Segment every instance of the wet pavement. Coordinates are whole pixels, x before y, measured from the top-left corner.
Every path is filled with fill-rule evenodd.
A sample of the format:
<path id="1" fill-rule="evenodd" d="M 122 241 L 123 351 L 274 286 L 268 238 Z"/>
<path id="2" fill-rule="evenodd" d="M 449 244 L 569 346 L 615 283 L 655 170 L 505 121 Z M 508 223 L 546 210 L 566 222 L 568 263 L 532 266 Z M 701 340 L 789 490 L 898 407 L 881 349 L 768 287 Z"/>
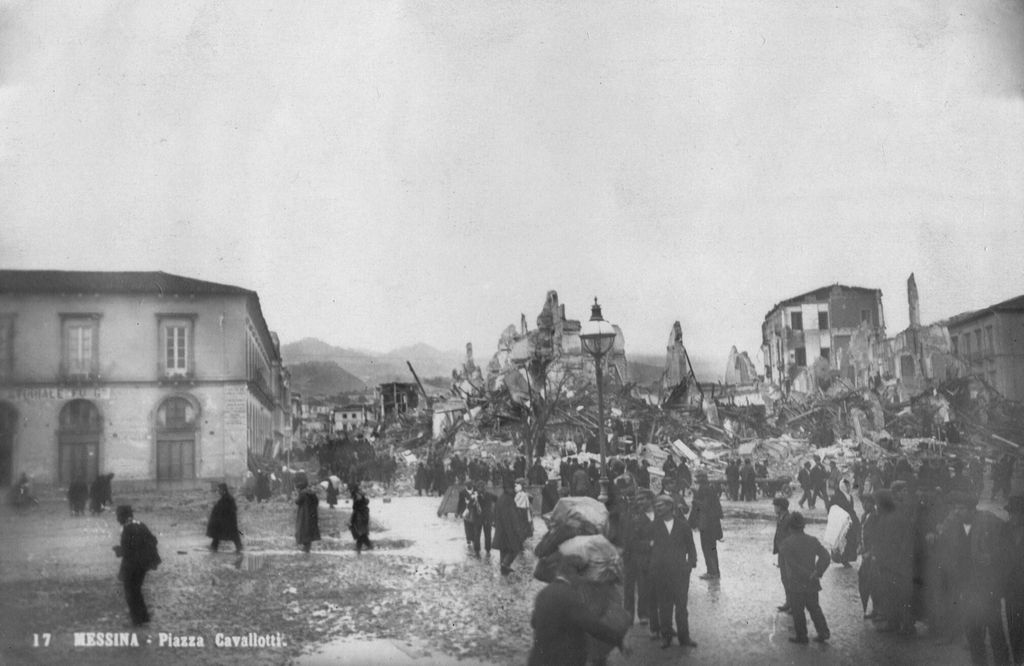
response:
<path id="1" fill-rule="evenodd" d="M 156 598 L 165 595 L 164 626 L 184 631 L 186 616 L 171 615 L 206 593 L 181 581 L 205 580 L 243 593 L 268 589 L 288 598 L 286 611 L 299 613 L 291 622 L 301 622 L 300 598 L 318 608 L 306 625 L 290 625 L 298 643 L 300 626 L 329 625 L 335 629 L 310 633 L 294 663 L 309 665 L 325 663 L 368 664 L 443 664 L 524 663 L 531 639 L 527 623 L 532 600 L 544 584 L 531 578 L 536 559 L 529 550 L 545 530 L 539 517 L 528 549 L 514 564 L 515 572 L 507 581 L 498 574 L 497 554 L 478 560 L 467 552 L 461 520 L 436 515 L 439 497 L 406 497 L 371 501 L 372 538 L 379 548 L 361 557 L 394 563 L 400 577 L 380 584 L 388 594 L 429 595 L 442 584 L 445 591 L 432 604 L 457 624 L 467 618 L 436 605 L 472 593 L 485 610 L 503 608 L 524 621 L 521 628 L 490 626 L 491 640 L 503 646 L 494 662 L 458 658 L 427 627 L 429 622 L 412 623 L 375 633 L 355 630 L 358 609 L 338 611 L 336 598 L 303 588 L 301 581 L 279 582 L 283 574 L 323 575 L 337 569 L 326 563 L 354 562 L 357 557 L 345 528 L 346 505 L 320 511 L 323 538 L 307 557 L 296 551 L 290 534 L 290 507 L 240 507 L 244 526 L 253 526 L 243 555 L 236 557 L 231 546 L 212 558 L 207 551 L 200 514 L 186 520 L 176 513 L 154 512 L 150 524 L 159 531 L 166 564 L 149 584 Z M 832 632 L 828 644 L 791 645 L 792 619 L 774 609 L 782 600 L 781 584 L 771 551 L 774 524 L 770 502 L 763 500 L 752 504 L 726 502 L 725 541 L 718 545 L 723 576 L 719 581 L 702 581 L 703 561 L 691 580 L 689 600 L 691 634 L 700 647 L 660 649 L 660 641 L 649 639 L 646 625 L 636 624 L 629 633 L 630 656 L 613 651 L 608 664 L 667 664 L 682 661 L 703 664 L 957 664 L 970 662 L 962 640 L 952 646 L 937 647 L 923 634 L 909 638 L 877 633 L 870 622 L 863 620 L 857 588 L 857 569 L 832 565 L 823 577 L 822 606 Z M 119 531 L 111 516 L 71 519 L 57 511 L 45 510 L 30 517 L 5 517 L 1 539 L 0 581 L 16 583 L 109 580 L 116 561 L 109 550 Z M 123 615 L 123 604 L 113 586 L 107 605 L 96 603 L 95 625 L 101 628 Z M 822 507 L 808 513 L 808 533 L 819 538 L 825 527 Z M 282 654 L 255 663 L 285 663 L 293 657 Z M 224 655 L 202 653 L 219 661 Z M 454 624 L 453 634 L 465 633 Z"/>

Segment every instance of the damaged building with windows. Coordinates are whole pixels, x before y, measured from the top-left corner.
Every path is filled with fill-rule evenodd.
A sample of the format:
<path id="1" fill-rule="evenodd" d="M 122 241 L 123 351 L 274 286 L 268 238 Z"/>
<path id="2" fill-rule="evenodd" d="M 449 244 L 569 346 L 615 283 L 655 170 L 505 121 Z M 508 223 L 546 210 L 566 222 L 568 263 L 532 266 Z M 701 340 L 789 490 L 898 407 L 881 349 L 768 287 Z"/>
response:
<path id="1" fill-rule="evenodd" d="M 886 339 L 881 290 L 834 284 L 790 298 L 777 304 L 765 315 L 762 325 L 762 350 L 765 366 L 765 379 L 785 388 L 806 392 L 813 386 L 815 363 L 835 370 L 850 383 L 857 386 L 866 386 L 879 369 L 878 344 Z"/>

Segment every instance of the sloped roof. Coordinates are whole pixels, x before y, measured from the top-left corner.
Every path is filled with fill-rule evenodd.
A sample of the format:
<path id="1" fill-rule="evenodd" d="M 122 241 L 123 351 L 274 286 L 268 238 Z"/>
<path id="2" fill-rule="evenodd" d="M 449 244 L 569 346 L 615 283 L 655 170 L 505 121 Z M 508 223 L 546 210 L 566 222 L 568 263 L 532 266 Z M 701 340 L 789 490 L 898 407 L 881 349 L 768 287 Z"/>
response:
<path id="1" fill-rule="evenodd" d="M 794 305 L 803 302 L 809 298 L 815 300 L 827 300 L 831 291 L 836 288 L 849 291 L 858 291 L 868 293 L 882 293 L 879 289 L 842 285 L 837 283 L 818 288 L 776 303 L 767 313 L 766 317 L 779 308 L 785 306 Z"/>
<path id="2" fill-rule="evenodd" d="M 236 286 L 204 281 L 157 271 L 138 272 L 134 271 L 120 272 L 34 270 L 0 270 L 0 293 L 136 293 L 182 295 L 220 294 L 239 295 L 248 295 L 256 293 Z"/>
<path id="3" fill-rule="evenodd" d="M 955 315 L 941 322 L 948 327 L 960 325 L 988 315 L 997 312 L 1009 312 L 1024 311 L 1024 294 L 978 310 L 969 311 Z"/>

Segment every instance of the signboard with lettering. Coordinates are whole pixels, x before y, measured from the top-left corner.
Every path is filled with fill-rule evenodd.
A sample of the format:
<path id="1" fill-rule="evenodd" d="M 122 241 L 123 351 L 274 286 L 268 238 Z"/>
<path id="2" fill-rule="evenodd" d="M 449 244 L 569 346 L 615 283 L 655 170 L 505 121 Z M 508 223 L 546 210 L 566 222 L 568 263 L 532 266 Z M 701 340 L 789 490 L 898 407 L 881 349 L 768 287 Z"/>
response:
<path id="1" fill-rule="evenodd" d="M 110 400 L 112 390 L 108 387 L 66 387 L 56 386 L 50 387 L 36 386 L 34 387 L 12 388 L 0 389 L 0 399 L 19 402 L 42 401 L 48 400 L 61 401 L 78 399 L 95 400 Z"/>

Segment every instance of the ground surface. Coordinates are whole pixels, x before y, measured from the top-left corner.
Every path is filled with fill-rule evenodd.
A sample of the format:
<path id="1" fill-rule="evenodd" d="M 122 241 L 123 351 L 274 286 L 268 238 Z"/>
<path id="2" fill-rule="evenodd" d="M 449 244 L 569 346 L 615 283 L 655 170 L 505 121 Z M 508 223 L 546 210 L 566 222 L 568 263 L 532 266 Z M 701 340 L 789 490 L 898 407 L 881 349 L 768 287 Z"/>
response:
<path id="1" fill-rule="evenodd" d="M 237 558 L 230 543 L 213 555 L 206 550 L 205 523 L 214 495 L 197 492 L 178 496 L 150 494 L 116 498 L 134 504 L 137 515 L 159 536 L 163 565 L 146 579 L 145 593 L 155 620 L 137 635 L 141 647 L 73 647 L 74 632 L 123 632 L 128 618 L 111 546 L 118 541 L 119 527 L 110 511 L 97 517 L 71 518 L 57 496 L 44 497 L 41 505 L 22 515 L 3 508 L 0 518 L 0 663 L 85 663 L 311 664 L 332 663 L 493 664 L 524 664 L 531 640 L 529 621 L 533 598 L 544 585 L 531 578 L 535 558 L 528 552 L 516 563 L 517 572 L 507 581 L 497 574 L 497 556 L 477 560 L 466 553 L 461 522 L 435 516 L 439 498 L 372 499 L 375 551 L 356 557 L 345 527 L 349 511 L 342 505 L 332 511 L 321 504 L 322 539 L 308 556 L 296 551 L 293 538 L 293 507 L 284 499 L 260 506 L 239 502 L 246 553 Z M 699 648 L 663 650 L 647 636 L 646 625 L 637 625 L 630 631 L 631 656 L 612 653 L 611 664 L 706 663 L 710 664 L 819 663 L 965 663 L 968 656 L 961 643 L 939 649 L 927 639 L 878 634 L 862 619 L 854 569 L 830 568 L 823 581 L 822 604 L 833 634 L 828 645 L 795 646 L 789 643 L 791 619 L 773 610 L 783 595 L 771 554 L 771 505 L 766 501 L 750 504 L 726 503 L 725 543 L 720 544 L 723 578 L 718 583 L 692 579 L 690 598 L 691 630 Z M 284 646 L 262 649 L 214 647 L 216 633 L 243 636 L 250 634 L 281 636 Z M 205 648 L 160 647 L 162 637 L 203 636 Z M 50 647 L 33 647 L 34 635 L 51 634 Z M 819 521 L 807 529 L 816 536 L 824 529 Z M 811 518 L 824 519 L 820 506 Z"/>

